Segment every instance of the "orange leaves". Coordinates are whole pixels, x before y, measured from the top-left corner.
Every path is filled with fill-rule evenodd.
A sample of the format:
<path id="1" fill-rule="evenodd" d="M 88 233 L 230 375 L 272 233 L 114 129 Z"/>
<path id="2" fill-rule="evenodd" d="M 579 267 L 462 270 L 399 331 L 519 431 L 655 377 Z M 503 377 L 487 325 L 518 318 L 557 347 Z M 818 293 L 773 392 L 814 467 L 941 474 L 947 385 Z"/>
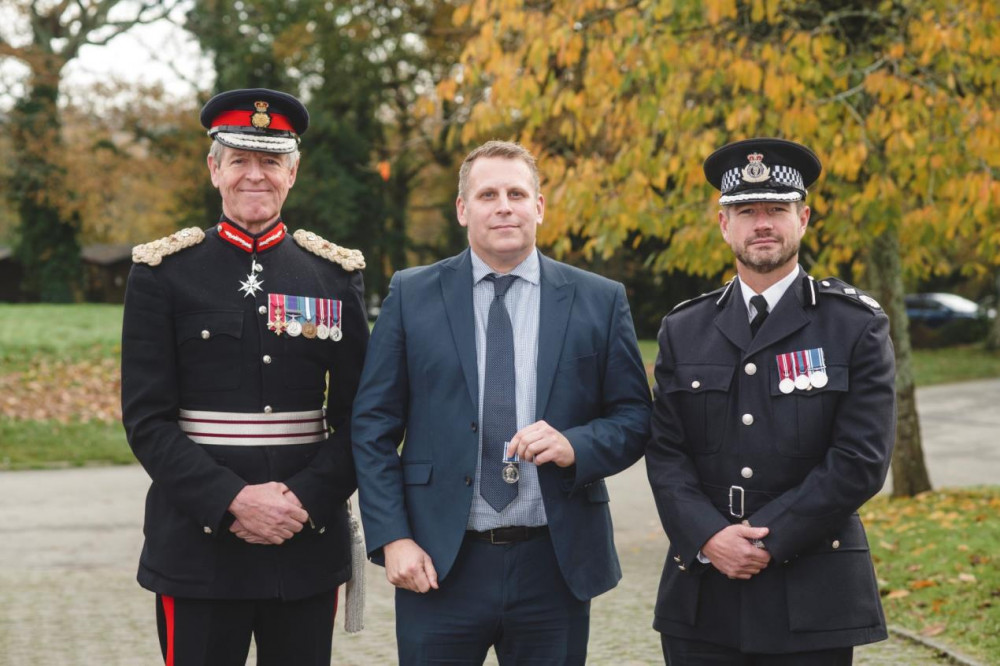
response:
<path id="1" fill-rule="evenodd" d="M 455 84 L 456 95 L 470 87 L 467 99 L 478 99 L 461 134 L 468 142 L 510 130 L 541 149 L 541 169 L 557 155 L 573 154 L 574 172 L 552 194 L 542 242 L 561 244 L 567 233 L 579 234 L 592 253 L 630 252 L 628 229 L 670 240 L 656 265 L 703 274 L 717 273 L 728 261 L 712 224 L 715 193 L 705 185 L 699 163 L 721 143 L 757 134 L 786 137 L 808 143 L 823 159 L 824 174 L 811 191 L 815 224 L 807 242 L 816 263 L 831 270 L 860 266 L 877 233 L 899 233 L 904 270 L 911 276 L 962 264 L 1000 263 L 1000 231 L 989 224 L 1000 205 L 1000 126 L 995 101 L 1000 83 L 1000 37 L 989 26 L 998 11 L 987 3 L 935 3 L 929 6 L 902 0 L 916 20 L 906 22 L 885 11 L 870 42 L 849 41 L 834 23 L 789 12 L 792 0 L 747 0 L 739 17 L 735 0 L 678 3 L 665 0 L 554 0 L 542 11 L 512 0 L 499 5 L 473 0 L 457 9 L 453 20 L 481 27 L 463 54 L 465 80 Z"/>
<path id="2" fill-rule="evenodd" d="M 72 421 L 95 421 L 111 422 L 120 421 L 120 373 L 117 358 L 104 358 L 99 360 L 71 362 L 40 357 L 26 371 L 0 376 L 0 416 L 20 420 L 53 420 L 65 423 Z"/>

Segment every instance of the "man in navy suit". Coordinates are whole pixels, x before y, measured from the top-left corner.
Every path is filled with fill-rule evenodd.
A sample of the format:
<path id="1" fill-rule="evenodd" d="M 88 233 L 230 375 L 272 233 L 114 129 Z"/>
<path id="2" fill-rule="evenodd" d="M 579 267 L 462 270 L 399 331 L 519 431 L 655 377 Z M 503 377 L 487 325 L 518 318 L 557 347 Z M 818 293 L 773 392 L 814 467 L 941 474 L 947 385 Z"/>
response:
<path id="1" fill-rule="evenodd" d="M 585 662 L 591 598 L 614 587 L 622 575 L 614 546 L 605 477 L 630 467 L 642 454 L 648 435 L 650 395 L 623 285 L 544 257 L 535 247 L 537 225 L 542 223 L 545 205 L 533 156 L 519 144 L 491 140 L 468 155 L 461 167 L 456 205 L 459 223 L 467 228 L 470 248 L 455 257 L 395 274 L 374 330 L 354 410 L 352 430 L 362 514 L 370 556 L 385 567 L 388 580 L 396 587 L 397 635 L 400 663 L 482 663 L 493 645 L 500 663 L 581 664 Z"/>

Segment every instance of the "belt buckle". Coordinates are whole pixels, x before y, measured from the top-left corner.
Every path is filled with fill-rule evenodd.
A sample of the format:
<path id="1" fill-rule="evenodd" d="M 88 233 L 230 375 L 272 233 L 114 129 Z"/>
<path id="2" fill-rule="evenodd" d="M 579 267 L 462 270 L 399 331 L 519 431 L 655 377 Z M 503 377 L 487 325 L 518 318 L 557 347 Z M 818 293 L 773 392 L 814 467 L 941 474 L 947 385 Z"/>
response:
<path id="1" fill-rule="evenodd" d="M 499 528 L 489 529 L 490 541 L 491 545 L 505 545 L 511 542 L 508 540 L 498 540 L 497 535 L 499 531 Z"/>
<path id="2" fill-rule="evenodd" d="M 731 485 L 729 489 L 729 509 L 730 515 L 736 518 L 741 518 L 744 516 L 745 502 L 745 492 L 742 486 Z M 738 513 L 734 508 L 734 491 L 738 491 Z"/>

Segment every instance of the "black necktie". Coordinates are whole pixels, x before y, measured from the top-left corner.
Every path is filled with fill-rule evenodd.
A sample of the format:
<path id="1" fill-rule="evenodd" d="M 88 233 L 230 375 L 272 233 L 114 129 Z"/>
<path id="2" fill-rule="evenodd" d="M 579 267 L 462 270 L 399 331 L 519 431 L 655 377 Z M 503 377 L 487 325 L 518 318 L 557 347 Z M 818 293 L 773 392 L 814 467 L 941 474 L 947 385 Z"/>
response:
<path id="1" fill-rule="evenodd" d="M 484 382 L 482 427 L 483 431 L 480 478 L 480 494 L 493 509 L 500 513 L 518 494 L 517 483 L 507 483 L 503 478 L 503 458 L 506 454 L 505 447 L 517 430 L 515 388 L 515 371 L 513 333 L 511 321 L 504 303 L 504 295 L 517 276 L 511 275 L 490 275 L 485 278 L 493 282 L 495 298 L 489 309 L 486 336 L 486 361 Z"/>
<path id="2" fill-rule="evenodd" d="M 768 315 L 768 305 L 766 299 L 761 295 L 755 295 L 750 299 L 750 303 L 756 308 L 756 314 L 750 324 L 750 328 L 752 336 L 756 335 L 759 329 Z"/>

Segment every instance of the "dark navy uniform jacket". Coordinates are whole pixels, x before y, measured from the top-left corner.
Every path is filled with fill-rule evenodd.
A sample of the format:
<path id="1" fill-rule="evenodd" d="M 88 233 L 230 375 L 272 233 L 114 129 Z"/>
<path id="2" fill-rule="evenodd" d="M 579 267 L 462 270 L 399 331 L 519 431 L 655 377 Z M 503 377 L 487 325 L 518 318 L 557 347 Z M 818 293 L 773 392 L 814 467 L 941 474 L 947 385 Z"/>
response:
<path id="1" fill-rule="evenodd" d="M 894 359 L 888 319 L 875 302 L 837 279 L 814 281 L 801 272 L 752 339 L 738 279 L 724 289 L 679 306 L 663 319 L 658 341 L 651 440 L 646 453 L 647 469 L 660 517 L 670 543 L 656 603 L 654 628 L 667 635 L 716 643 L 747 652 L 784 653 L 869 643 L 887 636 L 868 544 L 856 510 L 882 487 L 890 460 L 895 424 Z M 714 533 L 742 519 L 771 531 L 763 541 L 772 558 L 768 567 L 748 581 L 732 580 L 698 559 L 699 550 Z M 828 380 L 825 386 L 786 393 L 779 389 L 778 355 L 819 348 L 824 351 Z M 738 514 L 742 498 L 743 517 L 730 515 L 730 487 Z"/>
<path id="2" fill-rule="evenodd" d="M 215 226 L 199 244 L 163 258 L 161 265 L 134 264 L 128 280 L 123 325 L 122 362 L 123 419 L 131 449 L 153 480 L 146 501 L 143 549 L 137 578 L 143 587 L 170 596 L 232 599 L 265 598 L 299 599 L 328 590 L 351 578 L 349 517 L 345 502 L 357 486 L 350 444 L 350 416 L 368 339 L 361 274 L 303 249 L 290 236 L 256 254 L 263 290 L 248 298 L 238 290 L 250 271 L 251 254 L 222 238 Z M 197 445 L 180 429 L 178 419 L 180 409 L 248 413 L 276 413 L 322 409 L 330 375 L 326 418 L 332 432 L 324 442 L 277 446 Z M 302 531 L 281 545 L 250 545 L 228 531 L 234 520 L 227 507 L 245 485 L 281 480 L 296 494 L 311 518 Z M 343 339 L 336 341 L 278 335 L 267 329 L 269 293 L 341 300 Z"/>

